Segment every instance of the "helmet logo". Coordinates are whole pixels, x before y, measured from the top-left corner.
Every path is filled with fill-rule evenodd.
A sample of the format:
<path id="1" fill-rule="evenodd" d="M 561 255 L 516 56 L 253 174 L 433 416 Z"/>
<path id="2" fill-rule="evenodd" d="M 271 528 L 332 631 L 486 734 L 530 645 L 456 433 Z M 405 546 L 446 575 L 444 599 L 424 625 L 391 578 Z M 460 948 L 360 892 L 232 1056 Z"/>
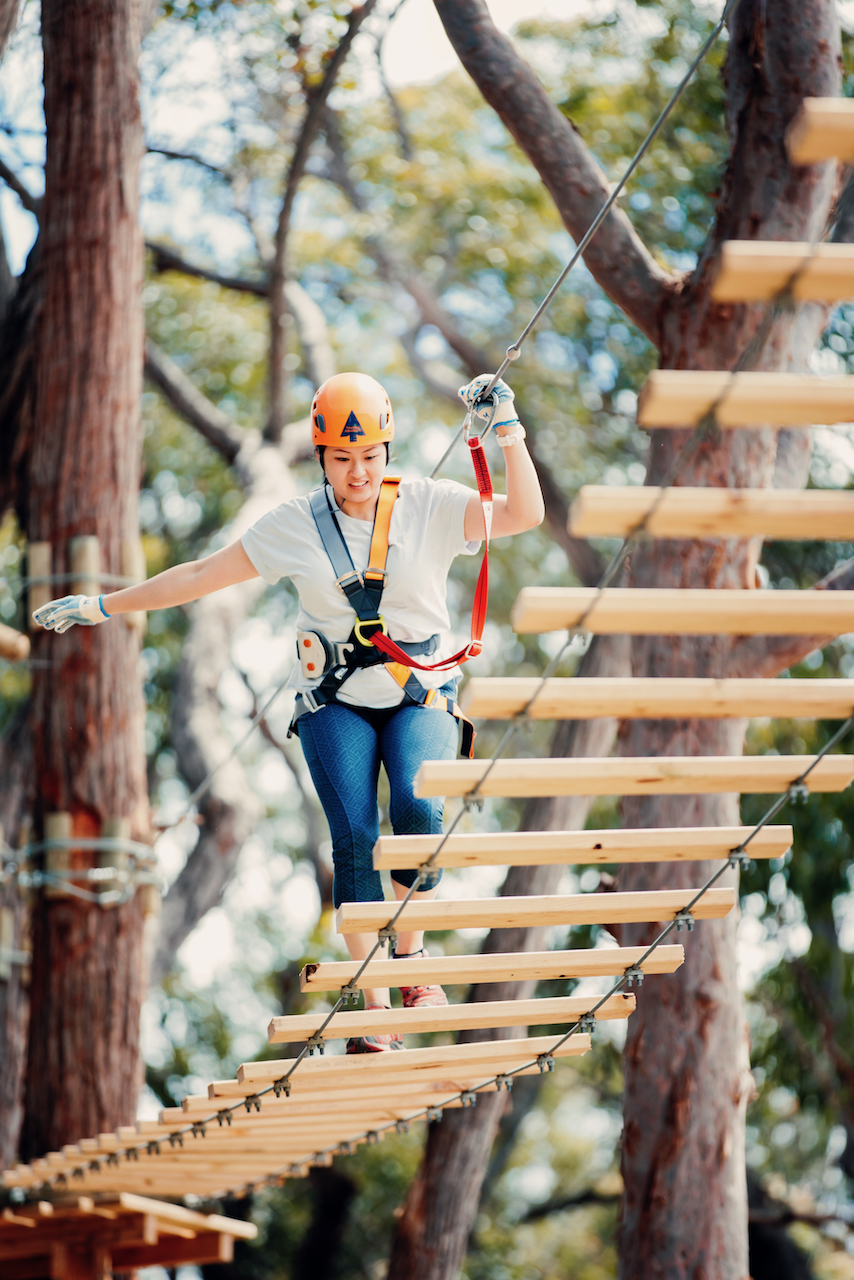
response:
<path id="1" fill-rule="evenodd" d="M 365 433 L 354 412 L 351 411 L 341 434 L 342 437 L 348 436 L 351 444 L 354 444 L 359 437 L 364 435 Z"/>
<path id="2" fill-rule="evenodd" d="M 315 422 L 319 431 L 321 432 L 325 432 L 325 420 L 323 414 L 315 414 Z"/>

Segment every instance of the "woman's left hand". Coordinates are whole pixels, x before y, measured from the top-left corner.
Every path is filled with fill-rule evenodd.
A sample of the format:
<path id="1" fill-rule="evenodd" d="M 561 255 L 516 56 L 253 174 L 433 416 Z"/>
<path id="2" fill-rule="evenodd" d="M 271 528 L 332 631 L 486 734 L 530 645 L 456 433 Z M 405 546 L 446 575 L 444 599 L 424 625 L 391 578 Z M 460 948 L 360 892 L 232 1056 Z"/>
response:
<path id="1" fill-rule="evenodd" d="M 478 404 L 478 398 L 491 381 L 492 374 L 481 374 L 459 390 L 458 394 L 466 406 L 478 416 L 486 419 L 492 414 L 490 425 L 494 428 L 516 426 L 519 422 L 514 403 L 514 393 L 507 383 L 499 379 L 486 398 Z"/>

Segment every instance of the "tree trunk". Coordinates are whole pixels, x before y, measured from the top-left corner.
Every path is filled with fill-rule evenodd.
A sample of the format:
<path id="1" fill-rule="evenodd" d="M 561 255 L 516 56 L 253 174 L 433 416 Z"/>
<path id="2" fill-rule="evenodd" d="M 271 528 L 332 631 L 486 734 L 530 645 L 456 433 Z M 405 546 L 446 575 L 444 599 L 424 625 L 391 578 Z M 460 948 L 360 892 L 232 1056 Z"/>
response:
<path id="1" fill-rule="evenodd" d="M 451 1280 L 458 1275 L 480 1199 L 480 1192 L 497 1128 L 507 1101 L 504 1093 L 481 1094 L 473 1110 L 448 1110 L 441 1121 L 430 1124 L 423 1163 L 410 1189 L 394 1241 L 387 1280 Z M 565 722 L 558 727 L 552 745 L 552 755 L 609 755 L 617 728 L 615 720 L 599 720 Z M 582 829 L 591 803 L 590 797 L 567 797 L 559 801 L 531 801 L 526 807 L 521 829 L 534 830 Z M 582 674 L 599 677 L 626 675 L 629 648 L 624 637 L 597 638 L 583 661 Z M 501 889 L 503 896 L 556 893 L 564 869 L 560 866 L 511 867 Z M 547 945 L 547 929 L 492 929 L 482 947 L 485 952 L 536 951 Z M 508 982 L 475 985 L 469 994 L 469 1000 L 503 1000 L 531 998 L 536 983 Z M 523 1033 L 522 1028 L 501 1028 L 462 1032 L 459 1039 L 466 1042 L 514 1037 Z"/>
<path id="2" fill-rule="evenodd" d="M 101 572 L 120 574 L 122 544 L 138 538 L 137 500 L 141 442 L 140 401 L 142 361 L 142 242 L 136 219 L 142 135 L 138 88 L 139 12 L 136 0 L 43 0 L 47 144 L 46 185 L 40 240 L 43 309 L 34 338 L 26 528 L 29 540 L 50 542 L 54 574 L 70 572 L 70 540 L 92 534 L 99 539 Z M 41 892 L 34 906 L 30 1036 L 21 1153 L 24 1160 L 133 1119 L 139 1086 L 139 1012 L 144 989 L 141 910 L 138 898 L 110 910 Z M 138 635 L 121 618 L 103 626 L 35 636 L 34 655 L 51 666 L 34 670 L 32 712 L 36 834 L 42 835 L 47 813 L 70 813 L 72 835 L 100 836 L 108 819 L 127 818 L 137 839 L 148 831 Z M 71 866 L 93 866 L 94 854 L 71 850 Z"/>

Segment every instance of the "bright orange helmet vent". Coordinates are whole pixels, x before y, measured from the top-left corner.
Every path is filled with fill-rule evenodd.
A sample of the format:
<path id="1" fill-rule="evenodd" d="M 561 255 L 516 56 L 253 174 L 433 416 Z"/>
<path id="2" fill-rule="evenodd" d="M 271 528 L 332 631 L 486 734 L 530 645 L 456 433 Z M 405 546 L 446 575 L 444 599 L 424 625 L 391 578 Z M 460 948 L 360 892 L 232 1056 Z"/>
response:
<path id="1" fill-rule="evenodd" d="M 374 378 L 361 373 L 349 372 L 335 375 L 322 384 L 315 395 L 311 410 L 313 445 L 340 448 L 358 447 L 390 442 L 394 436 L 394 420 L 389 398 L 385 390 Z"/>

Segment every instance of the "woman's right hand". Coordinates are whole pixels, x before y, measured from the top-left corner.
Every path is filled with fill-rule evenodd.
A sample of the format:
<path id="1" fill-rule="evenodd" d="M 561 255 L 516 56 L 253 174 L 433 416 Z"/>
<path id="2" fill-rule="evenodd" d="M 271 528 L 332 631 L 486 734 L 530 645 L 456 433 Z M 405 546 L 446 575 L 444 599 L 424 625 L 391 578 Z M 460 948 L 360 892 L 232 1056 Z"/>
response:
<path id="1" fill-rule="evenodd" d="M 103 597 L 99 596 L 70 595 L 48 602 L 33 613 L 33 619 L 38 625 L 61 634 L 74 625 L 92 626 L 107 620 L 110 616 L 103 607 Z"/>

